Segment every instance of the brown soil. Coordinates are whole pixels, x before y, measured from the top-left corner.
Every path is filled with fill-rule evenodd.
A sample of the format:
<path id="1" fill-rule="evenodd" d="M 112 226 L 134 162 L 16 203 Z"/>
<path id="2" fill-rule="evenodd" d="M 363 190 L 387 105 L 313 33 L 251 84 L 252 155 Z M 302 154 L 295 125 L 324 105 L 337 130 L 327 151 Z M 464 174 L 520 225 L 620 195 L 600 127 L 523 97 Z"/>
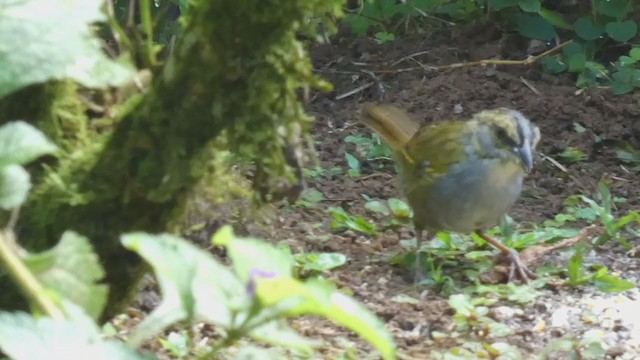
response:
<path id="1" fill-rule="evenodd" d="M 521 49 L 507 47 L 503 41 L 477 37 L 472 40 L 456 40 L 440 35 L 426 38 L 421 35 L 379 45 L 371 39 L 336 38 L 331 45 L 318 46 L 312 53 L 317 72 L 335 85 L 332 94 L 315 93 L 308 105 L 308 111 L 316 117 L 314 132 L 322 168 L 347 167 L 344 152 L 356 153 L 354 145 L 345 143 L 345 136 L 370 132 L 357 121 L 360 107 L 365 102 L 386 102 L 404 108 L 423 123 L 468 116 L 480 110 L 502 106 L 519 109 L 541 128 L 542 137 L 538 152 L 551 157 L 569 146 L 576 147 L 588 155 L 587 161 L 566 165 L 567 173 L 548 161 L 538 159 L 535 169 L 526 180 L 524 195 L 510 213 L 516 221 L 540 223 L 563 211 L 563 200 L 570 195 L 582 194 L 595 199 L 597 181 L 609 178 L 612 195 L 628 198 L 628 202 L 619 206 L 619 213 L 640 208 L 640 180 L 617 160 L 615 149 L 602 140 L 623 140 L 640 149 L 640 94 L 615 96 L 605 89 L 577 90 L 569 77 L 546 77 L 538 66 L 509 66 L 463 67 L 441 72 L 424 69 L 405 71 L 401 69 L 493 58 L 522 58 Z M 386 163 L 382 169 L 362 158 L 362 177 L 339 175 L 307 179 L 308 186 L 322 192 L 326 200 L 313 209 L 286 206 L 279 210 L 270 228 L 251 231 L 256 235 L 288 243 L 294 251 L 334 251 L 346 254 L 349 259 L 347 266 L 327 274 L 379 316 L 393 333 L 402 357 L 408 359 L 436 359 L 434 350 L 445 351 L 467 339 L 490 342 L 497 340 L 484 338 L 476 333 L 464 333 L 438 342 L 430 338 L 433 331 L 452 333 L 453 323 L 447 297 L 434 288 L 412 286 L 410 270 L 389 264 L 388 257 L 403 250 L 398 241 L 414 237 L 410 225 L 397 232 L 388 231 L 376 238 L 350 232 L 332 233 L 329 228 L 331 220 L 325 209 L 334 206 L 341 206 L 353 213 L 371 218 L 364 210 L 363 194 L 378 200 L 400 196 L 395 185 L 393 165 Z M 502 301 L 491 307 L 505 306 L 522 309 L 514 317 L 504 320 L 514 331 L 514 335 L 499 340 L 516 346 L 526 359 L 532 358 L 551 341 L 564 335 L 579 338 L 600 324 L 585 325 L 573 318 L 568 329 L 539 329 L 540 321 L 550 324 L 553 311 L 563 306 L 573 307 L 582 298 L 605 296 L 590 285 L 576 288 L 564 287 L 543 289 L 543 296 L 524 306 Z M 324 340 L 323 354 L 327 358 L 336 358 L 352 345 L 360 352 L 357 358 L 376 358 L 375 352 L 354 336 L 326 321 L 305 317 L 293 323 L 305 335 Z M 639 276 L 637 261 L 626 257 L 622 248 L 613 244 L 591 254 L 594 262 L 603 264 L 634 282 Z M 621 341 L 610 345 L 609 356 L 640 356 L 637 350 Z M 381 82 L 384 94 L 376 85 L 340 100 L 335 98 L 374 80 Z M 403 294 L 419 300 L 414 303 L 394 301 L 394 297 Z M 373 78 L 361 70 L 393 70 Z M 587 130 L 579 134 L 574 130 L 575 122 Z M 639 293 L 631 291 L 625 294 L 632 299 Z M 627 239 L 634 245 L 639 239 Z"/>

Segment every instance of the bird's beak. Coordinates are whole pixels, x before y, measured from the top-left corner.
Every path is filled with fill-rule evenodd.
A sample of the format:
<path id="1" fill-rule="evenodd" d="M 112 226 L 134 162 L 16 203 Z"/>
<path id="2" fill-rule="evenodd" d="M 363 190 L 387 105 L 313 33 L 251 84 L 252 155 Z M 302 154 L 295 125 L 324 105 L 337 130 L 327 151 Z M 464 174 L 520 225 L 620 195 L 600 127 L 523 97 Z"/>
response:
<path id="1" fill-rule="evenodd" d="M 530 172 L 533 166 L 533 158 L 531 148 L 529 142 L 525 141 L 523 145 L 518 150 L 519 155 L 522 161 L 525 170 L 528 174 Z"/>

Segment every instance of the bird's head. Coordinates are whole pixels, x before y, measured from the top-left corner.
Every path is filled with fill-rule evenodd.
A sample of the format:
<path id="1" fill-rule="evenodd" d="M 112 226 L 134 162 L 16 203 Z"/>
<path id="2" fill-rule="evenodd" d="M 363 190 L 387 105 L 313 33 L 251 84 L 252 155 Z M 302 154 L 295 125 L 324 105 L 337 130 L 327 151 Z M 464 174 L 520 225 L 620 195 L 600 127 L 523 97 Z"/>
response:
<path id="1" fill-rule="evenodd" d="M 536 147 L 540 139 L 540 132 L 539 128 L 530 122 L 530 120 L 518 111 L 507 108 L 495 108 L 497 109 L 487 110 L 477 113 L 472 118 L 480 124 L 486 126 L 491 135 L 495 148 L 511 152 L 521 163 L 526 172 L 532 171 L 533 163 L 533 155 Z"/>

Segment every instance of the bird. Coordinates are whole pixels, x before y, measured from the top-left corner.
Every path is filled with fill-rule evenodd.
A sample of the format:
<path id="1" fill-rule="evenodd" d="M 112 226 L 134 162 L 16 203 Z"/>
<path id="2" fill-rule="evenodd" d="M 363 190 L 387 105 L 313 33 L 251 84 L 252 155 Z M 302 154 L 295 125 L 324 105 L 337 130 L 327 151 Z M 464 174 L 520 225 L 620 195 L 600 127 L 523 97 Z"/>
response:
<path id="1" fill-rule="evenodd" d="M 360 118 L 362 122 L 378 134 L 391 149 L 398 174 L 399 186 L 413 211 L 413 221 L 417 242 L 415 283 L 422 279 L 420 267 L 420 251 L 423 240 L 429 235 L 442 231 L 460 233 L 475 233 L 506 255 L 510 263 L 508 282 L 514 281 L 516 277 L 526 283 L 538 277 L 521 259 L 518 252 L 485 234 L 486 230 L 496 225 L 520 197 L 524 178 L 533 169 L 535 149 L 541 137 L 539 128 L 518 110 L 502 107 L 477 112 L 469 118 L 444 121 L 422 126 L 405 111 L 393 105 L 377 105 L 369 103 L 363 105 Z"/>

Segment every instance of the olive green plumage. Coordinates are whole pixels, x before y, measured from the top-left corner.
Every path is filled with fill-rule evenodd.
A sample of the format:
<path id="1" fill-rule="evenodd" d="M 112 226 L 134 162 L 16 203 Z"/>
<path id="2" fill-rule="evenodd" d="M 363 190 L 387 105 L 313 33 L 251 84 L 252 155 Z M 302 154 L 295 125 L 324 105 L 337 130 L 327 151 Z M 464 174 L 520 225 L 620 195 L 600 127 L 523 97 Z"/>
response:
<path id="1" fill-rule="evenodd" d="M 480 232 L 495 225 L 521 195 L 523 178 L 533 165 L 532 154 L 540 138 L 540 132 L 530 121 L 519 112 L 511 109 L 501 108 L 479 112 L 470 119 L 447 121 L 421 127 L 403 111 L 393 106 L 364 105 L 362 121 L 377 132 L 392 149 L 398 169 L 401 188 L 414 212 L 414 224 L 420 241 L 422 231 L 436 232 L 441 230 L 465 233 L 475 231 Z M 513 253 L 501 244 L 493 244 L 513 257 Z"/>

